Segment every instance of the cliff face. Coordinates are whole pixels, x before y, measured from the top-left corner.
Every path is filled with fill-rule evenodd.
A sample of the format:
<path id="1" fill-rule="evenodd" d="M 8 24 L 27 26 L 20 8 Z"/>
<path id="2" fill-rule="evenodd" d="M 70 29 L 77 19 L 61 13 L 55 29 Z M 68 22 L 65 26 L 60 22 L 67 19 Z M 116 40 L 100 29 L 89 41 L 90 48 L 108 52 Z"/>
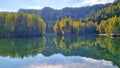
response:
<path id="1" fill-rule="evenodd" d="M 98 5 L 89 6 L 77 8 L 65 8 L 58 10 L 48 7 L 46 7 L 40 10 L 32 9 L 21 9 L 17 12 L 22 12 L 31 14 L 34 13 L 32 14 L 36 14 L 40 16 L 41 16 L 46 23 L 54 23 L 58 20 L 60 20 L 65 17 L 69 17 L 75 20 L 79 20 L 80 18 L 84 18 L 90 14 L 93 13 L 95 13 L 100 10 L 104 8 L 109 6 L 111 4 L 107 4 L 105 5 L 100 4 Z"/>

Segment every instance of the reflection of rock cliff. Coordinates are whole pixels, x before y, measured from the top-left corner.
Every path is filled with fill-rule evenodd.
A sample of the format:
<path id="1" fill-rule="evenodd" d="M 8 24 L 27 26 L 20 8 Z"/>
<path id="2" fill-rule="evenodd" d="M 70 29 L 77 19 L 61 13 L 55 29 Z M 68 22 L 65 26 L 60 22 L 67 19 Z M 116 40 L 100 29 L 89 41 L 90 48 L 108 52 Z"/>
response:
<path id="1" fill-rule="evenodd" d="M 19 57 L 22 58 L 26 56 L 26 57 L 29 56 L 33 56 L 37 55 L 37 54 L 42 52 L 45 46 L 46 42 L 46 41 L 45 37 L 40 37 L 42 38 L 38 38 L 24 39 L 0 39 L 0 55 L 3 56 L 9 56 L 13 58 Z"/>

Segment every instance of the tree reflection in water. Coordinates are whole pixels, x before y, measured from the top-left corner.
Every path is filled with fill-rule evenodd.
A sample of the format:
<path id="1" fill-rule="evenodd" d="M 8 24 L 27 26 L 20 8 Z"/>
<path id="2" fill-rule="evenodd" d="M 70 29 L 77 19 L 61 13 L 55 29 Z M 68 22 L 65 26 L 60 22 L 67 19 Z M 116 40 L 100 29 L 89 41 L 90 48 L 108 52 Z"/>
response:
<path id="1" fill-rule="evenodd" d="M 26 39 L 28 38 L 20 39 L 22 38 L 9 39 L 1 38 L 0 41 L 0 56 L 5 57 L 10 56 L 8 57 L 15 58 L 19 58 L 23 59 L 25 57 L 33 56 L 33 57 L 37 55 L 38 54 L 42 54 L 47 57 L 52 56 L 54 54 L 63 54 L 65 56 L 78 56 L 91 58 L 99 60 L 105 59 L 104 60 L 112 61 L 114 65 L 118 65 L 116 66 L 120 67 L 120 43 L 120 39 L 119 37 L 117 38 L 104 37 L 94 36 L 64 36 L 58 36 L 52 37 L 52 38 L 48 36 L 49 37 L 32 38 Z"/>

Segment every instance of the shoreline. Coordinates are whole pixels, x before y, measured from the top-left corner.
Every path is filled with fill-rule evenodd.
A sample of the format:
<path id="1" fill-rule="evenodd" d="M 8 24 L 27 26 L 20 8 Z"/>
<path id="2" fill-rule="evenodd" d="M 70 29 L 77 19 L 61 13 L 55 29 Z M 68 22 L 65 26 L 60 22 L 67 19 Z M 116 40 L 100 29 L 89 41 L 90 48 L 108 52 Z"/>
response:
<path id="1" fill-rule="evenodd" d="M 100 36 L 109 36 L 116 37 L 120 36 L 120 34 L 109 34 L 111 35 L 107 34 L 97 34 Z"/>

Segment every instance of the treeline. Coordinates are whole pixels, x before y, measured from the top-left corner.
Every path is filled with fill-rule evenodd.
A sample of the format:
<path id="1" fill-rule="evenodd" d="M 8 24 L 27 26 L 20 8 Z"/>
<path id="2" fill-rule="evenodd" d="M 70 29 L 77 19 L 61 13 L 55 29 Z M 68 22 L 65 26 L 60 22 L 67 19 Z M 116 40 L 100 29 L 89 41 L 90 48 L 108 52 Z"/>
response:
<path id="1" fill-rule="evenodd" d="M 94 14 L 88 18 L 90 19 L 88 20 L 93 21 L 97 21 L 99 25 L 97 28 L 97 29 L 101 35 L 102 32 L 102 34 L 106 34 L 110 35 L 111 34 L 115 34 L 120 35 L 120 0 L 115 0 L 114 3 L 113 3 L 109 6 L 108 7 L 103 9 L 99 11 L 95 14 Z M 90 18 L 91 17 L 91 20 Z"/>
<path id="2" fill-rule="evenodd" d="M 97 23 L 90 22 L 92 21 L 85 23 L 87 22 L 75 21 L 74 21 L 70 18 L 65 18 L 60 21 L 57 21 L 54 25 L 54 31 L 56 35 L 72 35 L 85 34 L 89 33 L 90 34 L 95 34 L 99 32 L 96 31 L 97 25 Z"/>
<path id="3" fill-rule="evenodd" d="M 36 36 L 40 36 L 45 34 L 45 31 L 46 25 L 42 19 L 41 17 L 40 19 L 40 17 L 33 14 L 18 13 L 14 13 L 0 12 L 0 37 L 23 37 Z"/>
<path id="4" fill-rule="evenodd" d="M 82 22 L 84 21 L 75 21 L 70 18 L 65 18 L 60 21 L 57 21 L 54 25 L 54 31 L 56 35 L 74 35 L 85 34 L 83 35 L 90 34 L 105 34 L 109 35 L 113 34 L 118 35 L 120 34 L 120 17 L 114 16 L 116 17 L 109 18 L 106 20 L 102 20 L 99 25 L 97 22 L 88 21 L 84 22 L 86 21 Z"/>
<path id="5" fill-rule="evenodd" d="M 74 18 L 73 20 L 70 18 L 63 18 L 62 20 L 58 21 L 54 24 L 54 30 L 57 36 L 58 35 L 72 35 L 70 34 L 74 35 L 78 34 L 76 35 L 83 34 L 99 34 L 114 35 L 120 35 L 120 0 L 115 0 L 114 3 L 110 4 L 108 7 L 104 8 L 101 10 L 100 10 L 96 13 L 91 13 L 91 15 L 89 15 L 85 18 L 80 20 L 81 21 L 74 21 Z"/>
<path id="6" fill-rule="evenodd" d="M 120 34 L 120 17 L 115 16 L 115 17 L 110 18 L 106 20 L 102 20 L 97 28 L 97 30 L 98 30 L 100 34 L 109 34 L 107 35 L 114 34 Z"/>
<path id="7" fill-rule="evenodd" d="M 42 9 L 38 10 L 39 9 L 19 9 L 18 13 L 19 12 L 22 12 L 30 14 L 35 14 L 41 16 L 41 18 L 45 21 L 46 25 L 46 33 L 54 33 L 53 29 L 53 25 L 57 20 L 61 20 L 62 18 L 69 17 L 73 19 L 73 20 L 77 20 L 85 18 L 85 17 L 90 15 L 92 13 L 96 13 L 102 9 L 109 6 L 110 5 L 112 4 L 97 4 L 97 5 L 82 7 L 78 7 L 74 8 L 70 7 L 66 7 L 62 9 L 59 10 L 48 7 L 46 7 Z"/>

